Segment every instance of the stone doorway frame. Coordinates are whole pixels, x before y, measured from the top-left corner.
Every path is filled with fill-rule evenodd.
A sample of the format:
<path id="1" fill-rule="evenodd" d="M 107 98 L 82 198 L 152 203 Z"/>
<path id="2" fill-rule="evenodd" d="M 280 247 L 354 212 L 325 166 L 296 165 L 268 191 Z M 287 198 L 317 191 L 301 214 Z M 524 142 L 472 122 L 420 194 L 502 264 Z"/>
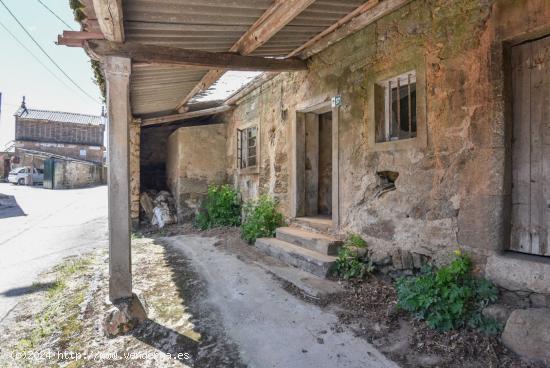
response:
<path id="1" fill-rule="evenodd" d="M 297 106 L 295 119 L 293 119 L 291 129 L 291 163 L 292 167 L 291 174 L 292 181 L 291 192 L 291 203 L 290 210 L 292 219 L 305 216 L 306 191 L 305 178 L 305 123 L 307 118 L 314 118 L 318 119 L 319 115 L 330 112 L 332 113 L 332 218 L 332 227 L 337 231 L 340 225 L 339 206 L 339 141 L 338 137 L 339 117 L 339 106 L 332 107 L 331 98 L 325 99 L 320 102 L 307 102 Z"/>

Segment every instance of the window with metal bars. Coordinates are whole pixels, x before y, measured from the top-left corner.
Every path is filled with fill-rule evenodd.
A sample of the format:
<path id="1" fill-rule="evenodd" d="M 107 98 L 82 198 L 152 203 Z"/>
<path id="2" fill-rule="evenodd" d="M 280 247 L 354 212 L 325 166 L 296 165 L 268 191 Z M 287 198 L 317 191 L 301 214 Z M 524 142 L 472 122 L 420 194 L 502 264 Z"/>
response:
<path id="1" fill-rule="evenodd" d="M 238 165 L 239 169 L 254 167 L 257 165 L 257 127 L 256 126 L 243 129 L 237 129 L 237 155 Z"/>
<path id="2" fill-rule="evenodd" d="M 416 76 L 415 71 L 411 71 L 398 76 L 378 83 L 376 90 L 379 96 L 375 101 L 379 104 L 376 109 L 384 114 L 378 114 L 376 126 L 376 142 L 383 142 L 414 138 L 417 134 L 416 107 Z M 384 103 L 383 110 L 380 104 Z"/>

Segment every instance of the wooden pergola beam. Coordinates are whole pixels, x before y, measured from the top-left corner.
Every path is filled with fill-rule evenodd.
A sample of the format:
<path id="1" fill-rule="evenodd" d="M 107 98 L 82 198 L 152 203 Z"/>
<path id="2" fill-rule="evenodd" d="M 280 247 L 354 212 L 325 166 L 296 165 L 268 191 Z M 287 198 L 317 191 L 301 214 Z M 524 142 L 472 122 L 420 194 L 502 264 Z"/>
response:
<path id="1" fill-rule="evenodd" d="M 233 107 L 228 105 L 223 105 L 217 107 L 206 109 L 188 112 L 177 114 L 173 114 L 154 118 L 150 118 L 142 119 L 141 125 L 142 127 L 146 126 L 159 125 L 188 119 L 198 117 L 219 114 L 233 109 Z"/>
<path id="2" fill-rule="evenodd" d="M 354 10 L 343 17 L 320 33 L 315 36 L 299 47 L 286 56 L 291 57 L 296 55 L 300 53 L 301 51 L 310 47 L 316 43 L 324 37 L 333 32 L 340 27 L 347 23 L 354 18 L 366 12 L 378 4 L 381 0 L 369 0 Z"/>
<path id="3" fill-rule="evenodd" d="M 237 52 L 244 55 L 250 54 L 270 39 L 304 10 L 316 0 L 276 0 L 273 5 L 264 12 L 264 13 L 229 50 L 231 52 Z M 225 70 L 210 70 L 192 90 L 177 104 L 176 109 L 181 112 L 185 104 L 198 93 L 209 88 L 213 84 L 224 74 Z"/>
<path id="4" fill-rule="evenodd" d="M 93 7 L 101 30 L 107 40 L 114 42 L 124 42 L 123 13 L 122 0 L 93 0 Z"/>
<path id="5" fill-rule="evenodd" d="M 117 43 L 104 40 L 92 40 L 88 42 L 88 46 L 95 55 L 102 56 L 118 56 L 131 58 L 133 62 L 140 63 L 180 65 L 187 66 L 208 67 L 218 69 L 227 69 L 249 71 L 279 71 L 302 70 L 307 69 L 307 64 L 303 60 L 295 59 L 278 59 L 253 56 L 247 56 L 231 53 L 218 53 L 199 50 L 184 49 L 165 46 L 149 45 L 132 42 L 121 43 Z"/>
<path id="6" fill-rule="evenodd" d="M 306 59 L 319 52 L 349 35 L 354 33 L 373 23 L 388 14 L 411 2 L 413 0 L 386 0 L 382 1 L 374 2 L 374 6 L 368 8 L 362 13 L 350 20 L 345 24 L 336 28 L 311 44 L 305 48 L 301 48 L 292 52 L 290 55 L 297 56 L 302 59 Z"/>
<path id="7" fill-rule="evenodd" d="M 71 47 L 82 47 L 85 40 L 92 40 L 105 39 L 104 35 L 100 32 L 73 31 L 63 31 L 63 35 L 58 35 L 57 45 L 63 45 Z"/>

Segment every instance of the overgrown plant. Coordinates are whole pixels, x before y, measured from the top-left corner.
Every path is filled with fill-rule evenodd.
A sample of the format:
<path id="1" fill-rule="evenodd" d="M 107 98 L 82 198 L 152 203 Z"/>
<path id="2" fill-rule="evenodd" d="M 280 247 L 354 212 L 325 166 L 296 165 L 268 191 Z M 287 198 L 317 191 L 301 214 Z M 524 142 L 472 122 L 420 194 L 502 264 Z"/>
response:
<path id="1" fill-rule="evenodd" d="M 275 229 L 284 225 L 284 219 L 282 214 L 277 209 L 277 203 L 270 197 L 266 195 L 262 195 L 258 200 L 252 200 L 245 203 L 243 213 L 243 222 L 241 228 L 241 238 L 251 244 L 258 238 L 265 237 L 271 237 L 275 236 Z"/>
<path id="2" fill-rule="evenodd" d="M 348 235 L 344 244 L 344 246 L 348 247 L 365 248 L 367 247 L 367 243 L 360 235 L 353 233 L 352 233 Z"/>
<path id="3" fill-rule="evenodd" d="M 363 278 L 373 271 L 374 269 L 372 262 L 365 257 L 366 252 L 362 252 L 361 250 L 366 250 L 367 244 L 365 240 L 358 234 L 349 234 L 343 246 L 339 250 L 338 255 L 333 270 L 334 274 L 347 280 L 354 278 Z"/>
<path id="4" fill-rule="evenodd" d="M 449 264 L 438 269 L 426 265 L 419 276 L 398 279 L 396 284 L 399 307 L 414 314 L 418 318 L 426 321 L 429 327 L 444 331 L 469 326 L 473 328 L 479 328 L 487 332 L 498 332 L 498 327 L 495 321 L 484 318 L 481 314 L 482 308 L 497 300 L 497 290 L 488 280 L 474 277 L 471 273 L 471 259 L 457 250 L 454 260 Z"/>
<path id="5" fill-rule="evenodd" d="M 238 194 L 231 185 L 223 185 L 219 186 L 213 185 L 208 188 L 207 196 L 203 201 L 200 209 L 195 219 L 195 225 L 202 230 L 223 226 L 238 226 L 241 222 L 241 207 Z"/>

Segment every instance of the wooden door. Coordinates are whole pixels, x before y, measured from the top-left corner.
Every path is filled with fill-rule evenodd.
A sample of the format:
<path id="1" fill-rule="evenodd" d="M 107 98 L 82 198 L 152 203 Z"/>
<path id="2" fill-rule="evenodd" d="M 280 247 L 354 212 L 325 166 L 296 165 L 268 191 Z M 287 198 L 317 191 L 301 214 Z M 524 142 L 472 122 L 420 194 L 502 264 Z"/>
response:
<path id="1" fill-rule="evenodd" d="M 512 47 L 513 122 L 512 157 L 512 217 L 510 250 L 533 254 L 550 256 L 550 136 L 550 36 Z"/>

